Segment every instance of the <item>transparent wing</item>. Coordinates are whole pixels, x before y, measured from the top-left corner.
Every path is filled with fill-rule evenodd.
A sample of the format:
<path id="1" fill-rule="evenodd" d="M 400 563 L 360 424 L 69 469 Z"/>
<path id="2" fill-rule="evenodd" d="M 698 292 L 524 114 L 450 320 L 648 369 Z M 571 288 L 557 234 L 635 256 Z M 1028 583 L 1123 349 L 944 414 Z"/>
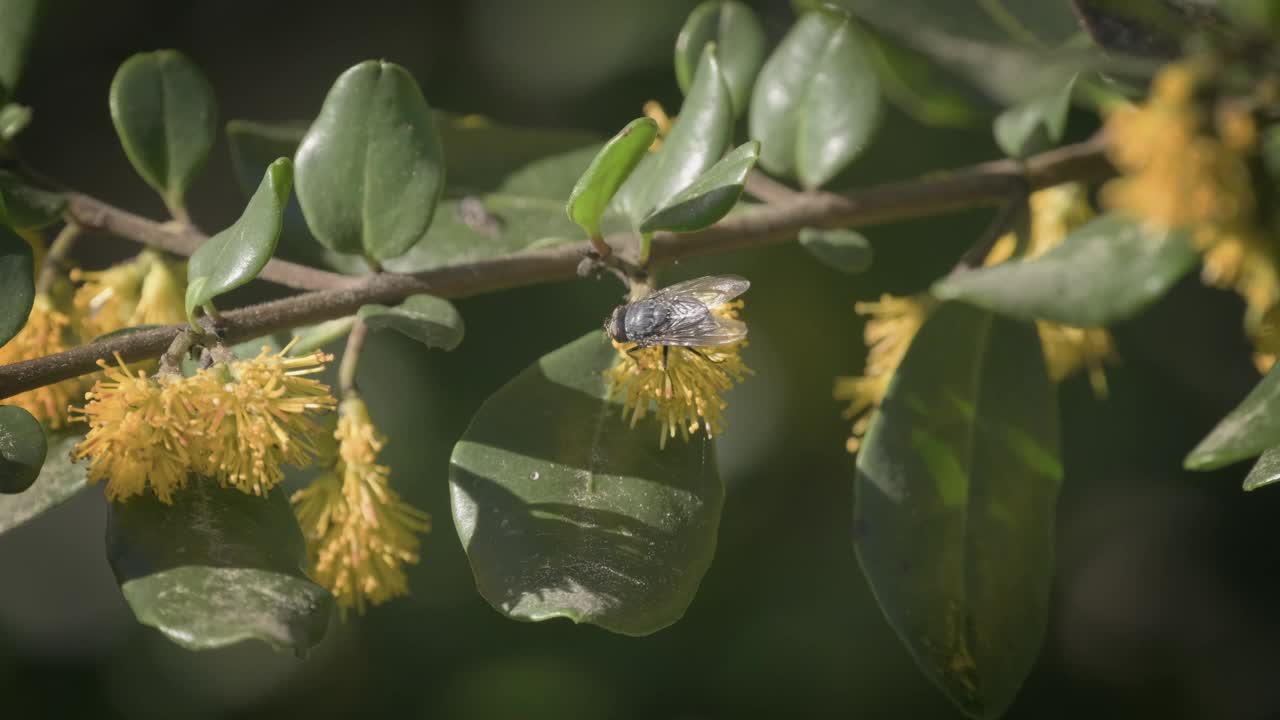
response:
<path id="1" fill-rule="evenodd" d="M 650 341 L 656 344 L 683 346 L 712 346 L 728 344 L 741 339 L 747 334 L 747 325 L 739 320 L 721 318 L 708 311 L 706 306 L 702 302 L 684 297 L 671 298 L 667 303 L 669 319 Z"/>
<path id="2" fill-rule="evenodd" d="M 735 275 L 721 275 L 717 276 L 706 276 L 674 284 L 658 290 L 650 297 L 654 299 L 674 298 L 683 296 L 694 298 L 706 306 L 713 307 L 731 300 L 745 292 L 750 286 L 749 280 Z"/>

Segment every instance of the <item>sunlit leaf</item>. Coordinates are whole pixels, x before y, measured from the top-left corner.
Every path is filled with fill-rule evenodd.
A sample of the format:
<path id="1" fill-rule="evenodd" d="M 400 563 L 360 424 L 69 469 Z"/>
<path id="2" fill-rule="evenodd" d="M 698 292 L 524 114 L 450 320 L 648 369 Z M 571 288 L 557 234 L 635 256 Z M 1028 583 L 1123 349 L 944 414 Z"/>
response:
<path id="1" fill-rule="evenodd" d="M 206 240 L 191 257 L 188 267 L 188 284 L 186 296 L 186 313 L 193 318 L 195 310 L 218 296 L 250 281 L 263 269 L 273 254 L 280 234 L 284 211 L 292 181 L 292 166 L 288 158 L 280 158 L 269 167 L 259 187 L 239 219 L 231 226 Z"/>
<path id="2" fill-rule="evenodd" d="M 677 231 L 693 231 L 712 225 L 729 213 L 737 203 L 742 194 L 748 174 L 754 167 L 759 156 L 760 144 L 755 141 L 749 141 L 733 151 L 697 178 L 694 182 L 658 207 L 641 223 L 640 230 L 647 233 L 660 230 Z"/>
<path id="3" fill-rule="evenodd" d="M 479 411 L 453 453 L 450 485 L 454 519 L 482 596 L 501 613 L 524 621 L 566 618 L 630 635 L 646 635 L 673 623 L 684 614 L 713 555 L 724 491 L 717 471 L 713 443 L 702 434 L 658 448 L 658 426 L 650 417 L 630 428 L 617 402 L 606 400 L 604 372 L 616 361 L 616 352 L 597 330 L 539 360 L 492 396 Z"/>
<path id="4" fill-rule="evenodd" d="M 1184 460 L 1184 467 L 1193 470 L 1211 470 L 1257 456 L 1274 447 L 1280 447 L 1280 391 L 1280 364 L 1276 364 L 1262 379 L 1236 408 L 1220 421 Z"/>
<path id="5" fill-rule="evenodd" d="M 8 142 L 18 135 L 30 125 L 33 113 L 30 107 L 16 103 L 8 103 L 0 107 L 0 141 Z"/>
<path id="6" fill-rule="evenodd" d="M 1244 480 L 1242 488 L 1246 491 L 1251 491 L 1280 481 L 1280 447 L 1273 447 L 1263 452 Z"/>
<path id="7" fill-rule="evenodd" d="M 859 560 L 885 615 L 924 672 L 971 718 L 996 718 L 1010 705 L 1037 658 L 1046 628 L 1053 559 L 1055 507 L 1061 478 L 1055 398 L 1034 326 L 955 304 L 944 304 L 933 313 L 914 339 L 858 452 L 853 536 Z"/>
<path id="8" fill-rule="evenodd" d="M 692 85 L 694 74 L 701 56 L 708 43 L 714 43 L 721 63 L 724 80 L 731 95 L 735 118 L 746 109 L 754 83 L 766 53 L 765 34 L 755 13 L 746 5 L 735 0 L 709 0 L 696 7 L 689 16 L 677 37 L 674 63 L 677 81 L 681 90 L 687 93 Z"/>
<path id="9" fill-rule="evenodd" d="M 18 406 L 0 405 L 0 494 L 15 494 L 25 492 L 36 480 L 46 457 L 47 447 L 44 431 L 40 423 L 26 410 Z"/>
<path id="10" fill-rule="evenodd" d="M 333 250 L 384 260 L 404 254 L 425 237 L 444 187 L 445 173 L 443 151 L 430 108 L 412 76 L 402 66 L 383 61 L 365 61 L 347 70 L 336 80 L 297 151 L 297 193 L 309 229 L 321 243 Z"/>
<path id="11" fill-rule="evenodd" d="M 649 117 L 635 119 L 604 145 L 578 180 L 569 196 L 567 210 L 569 217 L 582 227 L 589 237 L 599 236 L 601 219 L 616 192 L 647 153 L 658 132 L 657 123 Z"/>
<path id="12" fill-rule="evenodd" d="M 174 49 L 135 54 L 124 62 L 117 71 L 110 87 L 110 113 L 121 143 L 132 165 L 142 178 L 160 193 L 171 209 L 181 208 L 186 191 L 204 164 L 216 137 L 217 109 L 213 90 L 203 73 L 187 58 Z"/>

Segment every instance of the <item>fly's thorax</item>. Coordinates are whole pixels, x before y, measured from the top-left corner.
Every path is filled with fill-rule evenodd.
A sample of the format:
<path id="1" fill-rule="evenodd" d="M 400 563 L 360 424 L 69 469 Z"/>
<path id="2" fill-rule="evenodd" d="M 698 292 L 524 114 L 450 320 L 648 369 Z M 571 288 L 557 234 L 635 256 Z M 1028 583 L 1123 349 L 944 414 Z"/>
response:
<path id="1" fill-rule="evenodd" d="M 628 337 L 634 340 L 641 340 L 655 333 L 667 320 L 669 313 L 663 304 L 651 301 L 643 300 L 625 306 L 625 330 Z"/>

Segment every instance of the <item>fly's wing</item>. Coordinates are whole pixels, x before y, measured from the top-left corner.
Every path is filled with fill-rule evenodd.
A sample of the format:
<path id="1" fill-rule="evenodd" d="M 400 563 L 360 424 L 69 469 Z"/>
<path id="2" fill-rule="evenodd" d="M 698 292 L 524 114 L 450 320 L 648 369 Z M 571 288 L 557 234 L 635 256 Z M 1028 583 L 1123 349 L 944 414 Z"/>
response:
<path id="1" fill-rule="evenodd" d="M 718 276 L 706 276 L 674 284 L 656 291 L 650 298 L 657 300 L 666 300 L 683 297 L 690 297 L 709 307 L 713 307 L 729 301 L 744 293 L 750 286 L 749 280 L 735 275 L 722 275 Z"/>
<path id="2" fill-rule="evenodd" d="M 741 339 L 747 335 L 747 325 L 740 320 L 721 318 L 710 312 L 702 302 L 688 297 L 676 297 L 662 300 L 668 312 L 668 319 L 650 341 L 654 344 L 692 347 L 725 345 Z"/>

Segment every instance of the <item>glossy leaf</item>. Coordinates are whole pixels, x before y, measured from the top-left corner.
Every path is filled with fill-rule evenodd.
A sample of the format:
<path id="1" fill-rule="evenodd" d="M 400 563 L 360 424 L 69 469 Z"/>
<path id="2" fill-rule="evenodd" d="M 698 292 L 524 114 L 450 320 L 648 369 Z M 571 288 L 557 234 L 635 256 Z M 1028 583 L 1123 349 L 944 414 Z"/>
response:
<path id="1" fill-rule="evenodd" d="M 280 158 L 269 167 L 259 187 L 239 219 L 231 226 L 206 240 L 191 257 L 188 266 L 188 286 L 186 296 L 186 313 L 193 318 L 195 310 L 218 296 L 247 283 L 257 276 L 272 257 L 280 235 L 284 211 L 292 181 L 292 167 L 288 158 Z"/>
<path id="2" fill-rule="evenodd" d="M 1263 452 L 1244 480 L 1242 488 L 1246 491 L 1251 491 L 1280 481 L 1280 447 L 1273 447 Z"/>
<path id="3" fill-rule="evenodd" d="M 0 141 L 8 142 L 18 135 L 32 122 L 32 111 L 30 107 L 16 103 L 8 103 L 0 107 Z"/>
<path id="4" fill-rule="evenodd" d="M 87 465 L 72 463 L 70 454 L 74 447 L 83 439 L 83 435 L 55 433 L 47 441 L 48 449 L 44 463 L 35 482 L 24 491 L 16 495 L 0 495 L 0 534 L 21 526 L 44 512 L 65 502 L 87 487 L 86 479 Z"/>
<path id="5" fill-rule="evenodd" d="M 1063 138 L 1070 109 L 1071 98 L 1076 79 L 1073 74 L 1062 86 L 1021 104 L 1007 109 L 994 119 L 993 132 L 997 143 L 1005 154 L 1017 158 L 1024 158 L 1058 143 Z"/>
<path id="6" fill-rule="evenodd" d="M 4 224 L 5 208 L 0 204 L 0 288 L 4 288 L 0 295 L 0 347 L 8 342 L 25 325 L 34 301 L 34 264 L 32 248 L 24 239 Z"/>
<path id="7" fill-rule="evenodd" d="M 47 451 L 47 446 L 43 427 L 28 411 L 18 406 L 0 405 L 0 494 L 15 494 L 25 492 L 38 479 Z"/>
<path id="8" fill-rule="evenodd" d="M 150 492 L 110 506 L 106 534 L 108 559 L 126 599 L 140 622 L 155 627 L 176 643 L 191 649 L 212 649 L 253 637 L 277 647 L 304 652 L 324 637 L 332 604 L 331 595 L 306 579 L 301 567 L 305 559 L 305 544 L 284 492 L 278 490 L 263 498 L 220 487 L 214 480 L 192 477 L 187 487 L 175 494 L 173 505 L 163 505 Z"/>
<path id="9" fill-rule="evenodd" d="M 294 329 L 294 341 L 291 345 L 289 354 L 296 357 L 312 353 L 347 336 L 354 324 L 355 316 L 347 316 L 309 326 Z"/>
<path id="10" fill-rule="evenodd" d="M 721 219 L 731 211 L 741 197 L 747 176 L 758 160 L 760 145 L 755 141 L 749 141 L 734 150 L 696 179 L 693 183 L 658 207 L 641 223 L 640 230 L 646 233 L 661 230 L 676 231 L 691 231 L 708 227 Z"/>
<path id="11" fill-rule="evenodd" d="M 848 229 L 829 229 L 805 228 L 798 235 L 799 244 L 824 265 L 848 274 L 858 274 L 866 271 L 871 265 L 873 257 L 872 247 L 867 239 L 858 232 Z"/>
<path id="12" fill-rule="evenodd" d="M 19 82 L 30 44 L 35 32 L 39 12 L 40 0 L 0 0 L 0 103 L 12 96 Z"/>
<path id="13" fill-rule="evenodd" d="M 445 173 L 442 148 L 430 108 L 412 76 L 401 66 L 383 61 L 365 61 L 345 71 L 331 87 L 318 116 L 303 139 L 296 154 L 298 199 L 310 230 L 321 243 L 334 250 L 383 260 L 400 256 L 425 238 L 444 187 Z"/>
<path id="14" fill-rule="evenodd" d="M 616 205 L 638 225 L 656 209 L 662 207 L 677 194 L 688 187 L 722 158 L 732 138 L 733 122 L 732 105 L 714 46 L 709 46 L 704 50 L 690 90 L 681 109 L 679 117 L 657 153 L 646 157 L 619 192 Z"/>
<path id="15" fill-rule="evenodd" d="M 131 163 L 140 176 L 160 194 L 171 209 L 181 208 L 186 191 L 204 164 L 216 137 L 217 117 L 216 101 L 213 90 L 203 73 L 186 57 L 173 49 L 135 54 L 123 63 L 117 71 L 111 85 L 109 99 L 111 117 L 122 145 Z"/>
<path id="16" fill-rule="evenodd" d="M 60 193 L 48 192 L 32 186 L 11 172 L 0 170 L 0 200 L 8 214 L 8 220 L 15 228 L 32 229 L 45 227 L 59 220 L 66 205 L 65 196 Z"/>
<path id="17" fill-rule="evenodd" d="M 1135 220 L 1119 215 L 1104 215 L 1071 232 L 1060 244 L 1035 259 L 1008 261 L 995 266 L 951 274 L 934 285 L 933 292 L 940 299 L 959 300 L 1017 318 L 1049 320 L 1076 327 L 1102 327 L 1132 317 L 1158 299 L 1198 263 L 1198 255 L 1182 233 L 1151 231 Z"/>
<path id="18" fill-rule="evenodd" d="M 417 294 L 409 297 L 399 305 L 392 307 L 374 304 L 362 306 L 357 314 L 371 330 L 388 329 L 394 330 L 429 347 L 452 351 L 461 343 L 464 333 L 464 322 L 456 309 L 448 300 L 425 294 Z"/>
<path id="19" fill-rule="evenodd" d="M 735 119 L 746 109 L 756 77 L 763 63 L 766 51 L 765 33 L 755 13 L 746 5 L 735 0 L 710 0 L 697 6 L 689 16 L 677 37 L 674 63 L 677 81 L 681 90 L 687 93 L 692 85 L 697 65 L 706 46 L 713 42 L 721 62 L 724 79 L 732 100 Z"/>
<path id="20" fill-rule="evenodd" d="M 493 395 L 482 407 L 453 451 L 450 484 L 454 519 L 482 596 L 501 613 L 523 621 L 565 618 L 629 635 L 646 635 L 669 625 L 682 617 L 713 557 L 724 491 L 716 467 L 713 443 L 702 434 L 658 448 L 658 427 L 651 417 L 630 428 L 617 402 L 606 400 L 604 371 L 616 361 L 616 352 L 597 330 L 545 356 Z"/>
<path id="21" fill-rule="evenodd" d="M 772 174 L 794 176 L 807 188 L 819 188 L 847 167 L 866 146 L 879 121 L 881 103 L 878 77 L 864 36 L 849 17 L 830 9 L 806 13 L 793 27 L 762 67 L 752 97 L 749 119 L 751 136 L 762 143 L 761 165 Z"/>
<path id="22" fill-rule="evenodd" d="M 1184 466 L 1191 470 L 1212 470 L 1257 456 L 1273 447 L 1280 447 L 1280 413 L 1276 412 L 1280 405 L 1280 364 L 1276 364 L 1262 379 L 1236 408 L 1220 421 L 1184 460 Z"/>
<path id="23" fill-rule="evenodd" d="M 584 229 L 589 236 L 594 237 L 600 235 L 600 221 L 615 194 L 647 153 L 658 132 L 657 122 L 645 116 L 632 121 L 604 145 L 578 180 L 569 196 L 567 211 L 570 218 Z"/>
<path id="24" fill-rule="evenodd" d="M 1054 393 L 1034 326 L 954 303 L 939 307 L 915 336 L 863 441 L 857 460 L 854 542 L 860 562 L 884 613 L 921 668 L 968 716 L 997 718 L 1011 703 L 1038 656 L 1045 632 L 1052 575 L 1055 507 L 1061 478 Z"/>

